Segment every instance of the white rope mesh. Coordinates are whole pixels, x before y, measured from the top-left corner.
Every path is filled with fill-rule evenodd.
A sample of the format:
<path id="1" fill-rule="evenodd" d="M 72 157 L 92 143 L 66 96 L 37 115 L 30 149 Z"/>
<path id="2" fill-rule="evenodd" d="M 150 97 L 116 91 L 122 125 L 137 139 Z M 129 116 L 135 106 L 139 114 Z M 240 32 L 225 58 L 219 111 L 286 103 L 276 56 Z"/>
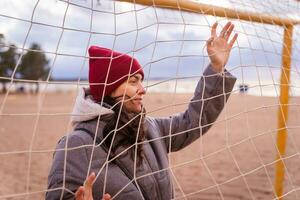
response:
<path id="1" fill-rule="evenodd" d="M 63 200 L 63 192 L 75 193 L 67 188 L 65 182 L 58 188 L 47 190 L 47 179 L 54 152 L 63 151 L 65 155 L 63 180 L 67 175 L 67 162 L 68 151 L 84 148 L 92 148 L 86 178 L 92 171 L 92 158 L 96 148 L 104 143 L 96 144 L 96 138 L 93 145 L 89 144 L 55 150 L 55 145 L 60 138 L 72 130 L 70 115 L 77 94 L 82 87 L 88 87 L 87 77 L 88 69 L 88 48 L 93 44 L 128 54 L 138 59 L 144 69 L 146 94 L 144 105 L 147 110 L 146 116 L 156 117 L 167 116 L 184 111 L 189 103 L 197 83 L 209 62 L 206 50 L 206 41 L 210 36 L 210 28 L 216 20 L 219 24 L 218 33 L 229 19 L 235 24 L 235 31 L 239 37 L 232 50 L 226 69 L 238 78 L 228 102 L 216 122 L 201 126 L 202 113 L 200 113 L 199 127 L 175 133 L 173 137 L 200 129 L 212 125 L 208 133 L 186 148 L 178 152 L 168 154 L 169 164 L 168 168 L 137 176 L 137 146 L 165 139 L 169 141 L 169 152 L 171 152 L 171 123 L 167 136 L 133 144 L 113 158 L 107 156 L 96 177 L 104 172 L 103 196 L 109 189 L 107 185 L 109 164 L 133 147 L 134 151 L 133 179 L 112 196 L 113 200 L 131 184 L 137 185 L 140 195 L 144 195 L 138 183 L 143 178 L 166 171 L 170 172 L 176 199 L 277 199 L 274 187 L 276 155 L 279 151 L 276 142 L 278 128 L 277 124 L 280 101 L 280 81 L 284 28 L 273 23 L 269 25 L 240 19 L 230 19 L 183 11 L 179 6 L 177 11 L 150 6 L 107 0 L 92 1 L 72 0 L 32 0 L 16 1 L 2 0 L 0 8 L 0 31 L 5 37 L 5 43 L 1 44 L 0 51 L 5 51 L 14 44 L 16 52 L 20 54 L 8 75 L 0 74 L 1 83 L 5 82 L 7 91 L 0 95 L 0 158 L 1 162 L 0 173 L 0 199 L 43 199 L 47 191 L 59 190 Z M 295 25 L 293 33 L 289 110 L 286 128 L 288 132 L 286 154 L 278 159 L 283 161 L 285 173 L 283 199 L 300 199 L 300 178 L 298 174 L 300 161 L 299 147 L 300 85 L 300 68 L 299 25 Z M 275 16 L 287 19 L 300 20 L 300 1 L 253 1 L 245 0 L 209 1 L 199 0 L 193 1 L 245 12 L 255 12 L 270 16 Z M 20 65 L 25 54 L 29 51 L 43 53 L 50 59 L 50 70 L 45 79 L 29 80 L 19 76 Z M 40 85 L 40 92 L 36 95 L 27 91 L 35 84 Z M 41 44 L 43 50 L 31 50 L 30 45 L 34 42 Z M 226 95 L 224 87 L 221 96 L 203 97 L 198 101 L 209 100 Z M 240 85 L 248 85 L 248 92 L 239 93 Z M 25 93 L 18 93 L 19 86 L 25 87 Z M 115 138 L 117 129 L 109 133 Z M 102 120 L 100 116 L 96 125 Z M 109 146 L 108 154 L 112 151 Z"/>

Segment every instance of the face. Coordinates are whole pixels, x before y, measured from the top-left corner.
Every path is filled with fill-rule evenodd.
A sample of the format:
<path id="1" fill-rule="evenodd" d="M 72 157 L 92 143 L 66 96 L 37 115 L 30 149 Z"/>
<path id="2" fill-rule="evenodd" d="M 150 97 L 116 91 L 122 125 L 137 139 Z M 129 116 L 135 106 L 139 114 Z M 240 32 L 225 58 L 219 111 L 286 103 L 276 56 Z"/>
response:
<path id="1" fill-rule="evenodd" d="M 142 84 L 142 75 L 140 74 L 136 74 L 132 76 L 111 93 L 110 97 L 116 98 L 117 101 L 121 101 L 123 102 L 123 106 L 127 112 L 136 113 L 138 113 L 142 111 L 142 105 L 143 97 L 146 93 L 145 89 Z"/>

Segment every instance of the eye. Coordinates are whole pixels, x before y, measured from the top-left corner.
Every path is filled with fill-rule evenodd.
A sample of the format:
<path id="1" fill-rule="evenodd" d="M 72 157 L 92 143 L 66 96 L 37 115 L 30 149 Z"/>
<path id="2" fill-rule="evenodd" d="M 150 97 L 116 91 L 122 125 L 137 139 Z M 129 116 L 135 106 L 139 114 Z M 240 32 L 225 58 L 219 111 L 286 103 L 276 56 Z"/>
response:
<path id="1" fill-rule="evenodd" d="M 138 82 L 137 78 L 133 77 L 129 79 L 129 83 L 137 83 Z"/>

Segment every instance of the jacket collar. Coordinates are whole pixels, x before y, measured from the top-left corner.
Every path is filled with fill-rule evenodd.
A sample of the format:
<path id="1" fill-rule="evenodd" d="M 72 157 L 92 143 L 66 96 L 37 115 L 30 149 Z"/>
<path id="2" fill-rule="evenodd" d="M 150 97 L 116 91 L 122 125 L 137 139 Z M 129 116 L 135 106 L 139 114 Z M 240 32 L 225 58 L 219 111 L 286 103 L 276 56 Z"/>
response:
<path id="1" fill-rule="evenodd" d="M 101 120 L 104 118 L 111 117 L 114 113 L 114 111 L 110 109 L 110 106 L 106 104 L 101 105 L 93 100 L 91 95 L 89 94 L 89 90 L 84 88 L 81 88 L 77 97 L 75 103 L 71 116 L 71 122 L 73 126 L 76 126 L 78 123 L 91 120 L 101 116 Z"/>

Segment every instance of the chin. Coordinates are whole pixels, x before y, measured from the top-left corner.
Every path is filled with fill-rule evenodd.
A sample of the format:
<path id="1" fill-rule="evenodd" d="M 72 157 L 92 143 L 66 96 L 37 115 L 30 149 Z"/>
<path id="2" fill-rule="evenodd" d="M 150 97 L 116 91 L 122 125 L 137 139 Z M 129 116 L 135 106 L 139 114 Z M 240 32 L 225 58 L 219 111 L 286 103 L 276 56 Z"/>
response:
<path id="1" fill-rule="evenodd" d="M 128 108 L 126 110 L 131 113 L 137 113 L 135 114 L 141 113 L 143 109 L 143 105 L 141 104 L 132 104 L 129 106 L 125 106 Z"/>
<path id="2" fill-rule="evenodd" d="M 143 110 L 140 108 L 135 109 L 133 112 L 135 113 L 139 113 Z"/>
<path id="3" fill-rule="evenodd" d="M 140 106 L 136 107 L 133 111 L 134 113 L 138 113 L 142 112 L 142 106 Z"/>

